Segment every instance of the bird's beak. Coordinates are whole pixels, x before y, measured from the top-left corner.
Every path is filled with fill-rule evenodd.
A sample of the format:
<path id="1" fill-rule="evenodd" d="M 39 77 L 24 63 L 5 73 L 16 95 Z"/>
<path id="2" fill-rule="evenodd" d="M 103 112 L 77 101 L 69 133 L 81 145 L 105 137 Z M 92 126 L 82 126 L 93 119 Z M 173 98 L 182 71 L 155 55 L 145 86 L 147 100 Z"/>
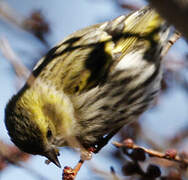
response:
<path id="1" fill-rule="evenodd" d="M 45 158 L 46 157 L 58 167 L 61 168 L 61 165 L 57 157 L 59 155 L 57 151 L 55 150 L 57 149 L 52 149 L 48 150 L 45 154 Z"/>

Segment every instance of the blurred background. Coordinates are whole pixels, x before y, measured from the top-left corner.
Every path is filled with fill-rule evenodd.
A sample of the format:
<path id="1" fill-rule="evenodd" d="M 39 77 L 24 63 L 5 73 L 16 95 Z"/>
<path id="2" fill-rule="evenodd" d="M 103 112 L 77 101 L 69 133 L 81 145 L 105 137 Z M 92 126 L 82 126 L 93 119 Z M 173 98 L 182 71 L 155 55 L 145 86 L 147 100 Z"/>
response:
<path id="1" fill-rule="evenodd" d="M 16 93 L 24 83 L 23 74 L 14 71 L 19 68 L 15 62 L 19 62 L 31 71 L 37 61 L 51 48 L 69 34 L 81 28 L 94 24 L 110 20 L 118 16 L 140 8 L 147 3 L 141 0 L 70 0 L 66 1 L 58 0 L 40 0 L 36 1 L 30 0 L 5 0 L 7 1 L 0 0 L 0 100 L 0 179 L 4 180 L 8 180 L 17 178 L 30 180 L 45 179 L 49 180 L 62 179 L 62 170 L 56 167 L 52 164 L 47 165 L 44 163 L 45 158 L 38 156 L 30 156 L 21 152 L 14 147 L 9 138 L 4 123 L 4 111 L 6 104 L 12 95 Z M 164 59 L 164 78 L 162 82 L 162 90 L 158 98 L 152 108 L 141 116 L 139 121 L 124 128 L 109 142 L 107 146 L 103 148 L 99 154 L 94 155 L 90 162 L 86 162 L 77 175 L 77 179 L 113 179 L 114 169 L 119 179 L 136 179 L 134 174 L 128 177 L 125 169 L 128 157 L 121 151 L 112 145 L 113 141 L 122 141 L 127 138 L 132 138 L 137 144 L 163 152 L 170 148 L 176 149 L 180 153 L 186 156 L 187 151 L 188 121 L 188 103 L 187 98 L 188 92 L 187 65 L 187 45 L 184 39 L 180 38 L 175 44 Z M 157 164 L 161 172 L 161 177 L 169 177 L 173 175 L 179 179 L 187 179 L 186 172 L 186 168 L 180 172 L 181 167 L 174 163 L 163 161 L 147 159 L 142 167 L 144 171 L 150 163 Z M 62 148 L 60 160 L 62 166 L 69 166 L 74 167 L 79 159 L 79 154 L 68 148 Z"/>

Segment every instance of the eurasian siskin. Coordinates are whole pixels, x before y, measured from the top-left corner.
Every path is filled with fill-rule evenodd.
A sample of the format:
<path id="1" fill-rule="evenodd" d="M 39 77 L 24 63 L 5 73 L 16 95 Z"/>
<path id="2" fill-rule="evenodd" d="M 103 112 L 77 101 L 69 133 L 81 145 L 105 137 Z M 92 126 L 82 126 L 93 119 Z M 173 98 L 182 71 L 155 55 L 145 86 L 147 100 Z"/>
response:
<path id="1" fill-rule="evenodd" d="M 29 79 L 21 90 L 15 95 L 11 99 L 6 107 L 5 114 L 5 122 L 7 129 L 12 141 L 23 151 L 33 154 L 38 154 L 46 157 L 58 166 L 61 166 L 57 158 L 58 152 L 57 148 L 63 146 L 83 147 L 87 149 L 91 147 L 97 148 L 101 148 L 101 141 L 107 142 L 117 131 L 127 123 L 135 121 L 148 107 L 159 91 L 162 76 L 161 59 L 161 53 L 167 42 L 169 31 L 169 27 L 163 19 L 149 6 L 125 16 L 123 15 L 113 20 L 91 26 L 78 31 L 65 38 L 61 43 L 49 51 L 46 56 L 39 61 L 33 70 Z M 76 141 L 79 143 L 72 143 Z"/>

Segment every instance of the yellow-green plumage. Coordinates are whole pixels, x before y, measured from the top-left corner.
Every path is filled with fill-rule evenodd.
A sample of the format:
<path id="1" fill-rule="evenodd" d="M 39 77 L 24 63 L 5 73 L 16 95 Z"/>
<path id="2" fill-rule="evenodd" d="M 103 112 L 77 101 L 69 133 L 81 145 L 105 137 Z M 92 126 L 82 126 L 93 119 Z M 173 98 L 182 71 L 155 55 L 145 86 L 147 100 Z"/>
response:
<path id="1" fill-rule="evenodd" d="M 109 69 L 112 69 L 113 65 L 118 63 L 124 55 L 130 53 L 128 52 L 134 51 L 136 47 L 143 44 L 147 44 L 147 47 L 149 50 L 151 41 L 145 42 L 144 37 L 145 36 L 149 39 L 154 40 L 152 36 L 156 36 L 155 39 L 158 43 L 160 37 L 158 33 L 154 34 L 152 32 L 160 27 L 161 23 L 165 23 L 164 22 L 155 11 L 150 10 L 149 11 L 147 7 L 145 10 L 139 11 L 127 16 L 121 16 L 114 20 L 110 22 L 103 23 L 96 25 L 90 27 L 76 32 L 69 36 L 61 43 L 55 47 L 48 53 L 46 57 L 41 60 L 43 62 L 39 62 L 40 66 L 37 65 L 34 69 L 34 73 L 35 74 L 43 79 L 51 80 L 58 88 L 62 89 L 68 93 L 82 92 L 82 91 L 100 83 L 106 76 L 109 72 Z M 88 58 L 88 55 L 95 50 L 95 57 Z M 44 63 L 44 67 L 40 73 L 36 72 Z M 54 73 L 47 73 L 52 71 Z M 158 39 L 156 39 L 157 35 Z"/>
<path id="2" fill-rule="evenodd" d="M 112 21 L 107 22 L 95 25 L 76 32 L 69 36 L 61 43 L 49 51 L 47 55 L 38 62 L 33 71 L 30 79 L 17 95 L 11 99 L 6 108 L 6 115 L 5 120 L 6 126 L 13 142 L 24 151 L 34 154 L 40 154 L 47 157 L 52 161 L 58 165 L 56 147 L 65 145 L 78 146 L 74 143 L 70 144 L 70 140 L 76 139 L 83 147 L 97 146 L 100 140 L 105 136 L 120 128 L 125 124 L 136 119 L 148 106 L 159 90 L 161 77 L 161 62 L 160 58 L 161 50 L 167 41 L 168 33 L 168 27 L 156 12 L 150 8 L 146 7 L 127 16 L 121 16 Z"/>

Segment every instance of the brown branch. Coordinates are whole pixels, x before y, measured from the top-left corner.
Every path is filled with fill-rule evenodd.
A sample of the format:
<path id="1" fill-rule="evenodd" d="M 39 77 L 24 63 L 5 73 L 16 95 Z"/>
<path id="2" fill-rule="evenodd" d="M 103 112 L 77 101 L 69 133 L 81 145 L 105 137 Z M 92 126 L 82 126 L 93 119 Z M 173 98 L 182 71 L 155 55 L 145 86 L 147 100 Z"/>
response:
<path id="1" fill-rule="evenodd" d="M 182 34 L 177 31 L 175 31 L 171 36 L 168 41 L 165 47 L 164 48 L 164 49 L 161 56 L 163 57 L 167 54 L 169 50 L 181 36 L 181 35 Z"/>
<path id="2" fill-rule="evenodd" d="M 10 164 L 18 167 L 23 169 L 32 175 L 36 176 L 36 178 L 42 180 L 46 179 L 48 178 L 44 177 L 40 174 L 34 170 L 29 167 L 26 167 L 21 164 L 20 165 L 20 161 L 25 162 L 29 160 L 30 156 L 30 155 L 21 151 L 17 148 L 15 146 L 6 144 L 1 140 L 0 141 L 0 169 L 1 171 L 5 168 Z"/>
<path id="3" fill-rule="evenodd" d="M 168 139 L 170 146 L 177 146 L 184 141 L 186 141 L 186 140 L 188 136 L 188 126 L 184 126 L 186 127 L 180 128 L 180 130 L 176 132 L 176 134 L 172 137 Z"/>
<path id="4" fill-rule="evenodd" d="M 18 78 L 18 79 L 26 81 L 27 80 L 28 85 L 31 85 L 33 82 L 35 78 L 33 75 L 29 75 L 31 74 L 29 70 L 22 64 L 20 59 L 12 49 L 9 43 L 6 38 L 1 38 L 0 41 L 0 49 L 2 52 L 2 53 L 8 61 L 9 61 L 13 68 Z"/>
<path id="5" fill-rule="evenodd" d="M 131 149 L 135 150 L 133 149 L 139 149 L 137 148 L 141 149 L 151 157 L 155 157 L 164 159 L 176 162 L 181 164 L 183 168 L 188 166 L 188 159 L 179 155 L 177 155 L 177 151 L 173 149 L 169 150 L 168 150 L 164 153 L 150 149 L 148 149 L 144 147 L 136 145 L 132 140 L 133 139 L 127 139 L 122 143 L 116 142 L 112 142 L 114 143 L 112 144 L 118 148 L 124 148 Z"/>
<path id="6" fill-rule="evenodd" d="M 135 11 L 140 9 L 141 8 L 137 3 L 135 6 L 135 3 L 129 3 L 126 1 L 119 0 L 115 0 L 115 1 L 121 8 L 130 10 Z"/>
<path id="7" fill-rule="evenodd" d="M 22 24 L 22 23 L 24 20 L 24 18 L 20 15 L 5 2 L 4 1 L 0 1 L 0 18 L 6 21 L 7 22 L 11 23 L 22 29 L 23 29 Z"/>
<path id="8" fill-rule="evenodd" d="M 9 145 L 5 144 L 1 139 L 0 141 L 0 160 L 1 158 L 0 163 L 1 165 L 0 166 L 3 167 L 3 166 L 6 167 L 6 164 L 9 163 L 20 167 L 21 166 L 17 163 L 20 161 L 27 161 L 29 158 L 29 154 L 24 153 L 19 150 L 14 146 Z M 2 168 L 1 169 L 2 171 Z"/>
<path id="9" fill-rule="evenodd" d="M 39 40 L 48 48 L 49 46 L 45 38 L 44 39 L 44 35 L 50 32 L 50 29 L 49 24 L 48 24 L 40 11 L 33 11 L 29 17 L 27 18 L 26 18 L 21 15 L 7 3 L 3 1 L 0 1 L 0 19 L 4 20 L 6 23 L 14 25 L 16 27 L 17 27 L 21 30 L 23 30 L 28 32 L 32 34 Z"/>
<path id="10" fill-rule="evenodd" d="M 76 176 L 78 173 L 84 162 L 83 160 L 80 160 L 74 168 L 73 170 L 71 167 L 65 166 L 63 170 L 62 180 L 73 180 L 77 177 Z"/>
<path id="11" fill-rule="evenodd" d="M 119 4 L 121 7 L 121 8 L 135 11 L 140 9 L 141 8 L 137 6 L 132 4 L 125 3 L 119 2 Z"/>
<path id="12" fill-rule="evenodd" d="M 73 170 L 71 167 L 65 166 L 63 170 L 62 177 L 63 180 L 74 180 L 80 169 L 85 161 L 86 160 L 91 160 L 92 156 L 92 152 L 93 153 L 95 149 L 91 148 L 87 149 L 87 150 L 82 147 L 81 146 L 80 152 L 81 150 L 81 156 L 80 160 L 74 168 Z"/>
<path id="13" fill-rule="evenodd" d="M 175 26 L 179 32 L 180 31 L 182 34 L 182 35 L 186 37 L 187 40 L 188 38 L 188 26 L 187 22 L 188 14 L 188 1 L 182 0 L 148 0 L 148 1 L 152 7 L 154 7 L 160 14 L 162 16 L 171 24 Z"/>
<path id="14" fill-rule="evenodd" d="M 26 80 L 28 77 L 30 73 L 30 72 L 25 66 L 21 64 L 21 60 L 20 59 L 12 49 L 7 39 L 3 38 L 1 38 L 0 41 L 0 49 L 2 52 L 2 53 L 5 57 L 11 64 L 12 65 L 15 72 L 18 77 L 18 78 L 22 78 Z"/>

